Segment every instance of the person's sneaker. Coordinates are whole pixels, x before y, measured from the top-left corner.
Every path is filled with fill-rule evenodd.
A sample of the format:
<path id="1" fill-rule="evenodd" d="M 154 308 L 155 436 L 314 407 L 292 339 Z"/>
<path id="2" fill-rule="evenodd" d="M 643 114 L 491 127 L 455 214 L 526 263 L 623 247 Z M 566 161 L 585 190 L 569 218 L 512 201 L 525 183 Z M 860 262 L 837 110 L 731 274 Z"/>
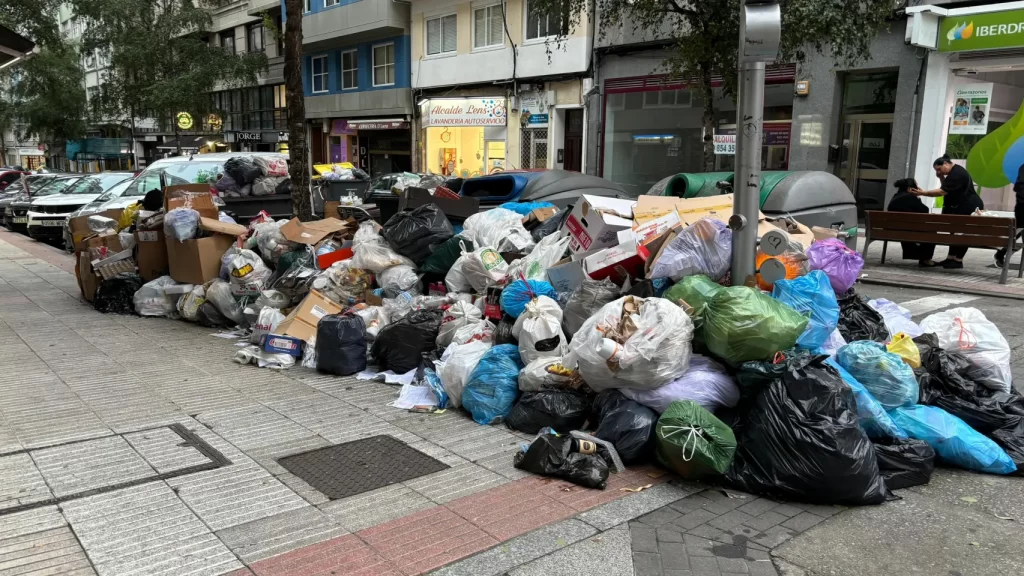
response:
<path id="1" fill-rule="evenodd" d="M 919 263 L 919 267 L 926 268 L 932 268 L 937 266 L 937 263 L 932 260 L 920 260 Z"/>
<path id="2" fill-rule="evenodd" d="M 963 262 L 950 259 L 947 259 L 940 264 L 945 269 L 963 269 Z"/>
<path id="3" fill-rule="evenodd" d="M 1002 249 L 995 252 L 995 261 L 997 268 L 1002 269 L 1005 265 L 1005 260 L 1006 250 Z"/>

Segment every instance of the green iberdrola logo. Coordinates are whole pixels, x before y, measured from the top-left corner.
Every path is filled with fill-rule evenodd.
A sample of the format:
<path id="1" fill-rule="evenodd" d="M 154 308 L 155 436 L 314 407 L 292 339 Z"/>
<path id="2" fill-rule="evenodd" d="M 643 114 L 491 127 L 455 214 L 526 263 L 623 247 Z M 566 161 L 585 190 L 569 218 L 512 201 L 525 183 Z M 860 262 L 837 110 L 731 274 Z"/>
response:
<path id="1" fill-rule="evenodd" d="M 962 23 L 957 26 L 955 26 L 949 30 L 946 37 L 949 43 L 952 43 L 956 40 L 965 40 L 971 38 L 974 34 L 974 22 Z"/>

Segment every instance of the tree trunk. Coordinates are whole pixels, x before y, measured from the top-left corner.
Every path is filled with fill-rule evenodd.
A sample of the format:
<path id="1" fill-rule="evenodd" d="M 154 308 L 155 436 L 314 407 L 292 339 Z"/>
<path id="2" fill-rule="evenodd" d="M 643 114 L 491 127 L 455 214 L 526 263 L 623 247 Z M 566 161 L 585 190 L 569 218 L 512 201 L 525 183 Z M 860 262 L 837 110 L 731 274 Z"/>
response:
<path id="1" fill-rule="evenodd" d="M 285 81 L 287 105 L 287 123 L 289 135 L 289 170 L 293 215 L 305 222 L 313 219 L 310 187 L 310 175 L 308 167 L 308 152 L 305 131 L 305 119 L 304 92 L 302 82 L 302 18 L 303 0 L 285 0 L 286 21 L 285 26 Z"/>
<path id="2" fill-rule="evenodd" d="M 703 171 L 708 172 L 714 171 L 715 158 L 713 137 L 715 126 L 714 92 L 712 85 L 712 69 L 710 64 L 706 65 L 700 65 L 700 87 L 704 104 L 702 119 L 703 133 Z"/>
<path id="3" fill-rule="evenodd" d="M 176 147 L 176 154 L 181 157 L 182 154 L 182 150 L 180 141 L 181 137 L 178 126 L 177 118 L 175 116 L 172 121 L 174 128 L 175 139 Z"/>

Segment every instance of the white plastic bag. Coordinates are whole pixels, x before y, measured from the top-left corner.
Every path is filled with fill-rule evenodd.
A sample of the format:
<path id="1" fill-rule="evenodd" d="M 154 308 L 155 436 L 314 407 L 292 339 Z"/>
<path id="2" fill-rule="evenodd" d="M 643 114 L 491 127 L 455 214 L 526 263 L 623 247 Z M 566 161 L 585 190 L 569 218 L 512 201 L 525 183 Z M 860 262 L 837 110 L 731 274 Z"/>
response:
<path id="1" fill-rule="evenodd" d="M 675 281 L 694 274 L 704 274 L 717 282 L 729 271 L 731 263 L 732 243 L 732 231 L 722 222 L 709 218 L 703 218 L 681 231 L 665 248 L 662 254 L 654 264 L 651 271 L 650 279 L 667 277 Z"/>
<path id="2" fill-rule="evenodd" d="M 123 250 L 133 250 L 135 246 L 135 237 L 133 233 L 127 231 L 123 231 L 118 233 L 119 241 Z"/>
<path id="3" fill-rule="evenodd" d="M 653 390 L 639 390 L 624 388 L 620 390 L 626 397 L 650 408 L 661 415 L 673 401 L 693 400 L 711 413 L 720 407 L 735 407 L 740 399 L 740 392 L 735 380 L 721 364 L 707 357 L 695 354 L 691 358 L 689 369 L 681 377 Z"/>
<path id="4" fill-rule="evenodd" d="M 377 306 L 369 306 L 364 308 L 355 310 L 355 314 L 359 315 L 364 321 L 366 335 L 371 339 L 375 339 L 379 331 L 389 323 L 388 317 L 383 307 Z"/>
<path id="5" fill-rule="evenodd" d="M 419 277 L 412 266 L 402 264 L 388 268 L 381 272 L 377 277 L 377 282 L 380 287 L 388 292 L 398 292 L 410 290 L 419 282 Z"/>
<path id="6" fill-rule="evenodd" d="M 220 257 L 221 265 L 219 275 L 219 277 L 225 280 L 230 280 L 230 268 L 231 260 L 237 255 L 241 253 L 242 248 L 236 246 L 232 246 Z"/>
<path id="7" fill-rule="evenodd" d="M 435 369 L 449 397 L 449 405 L 454 408 L 460 407 L 463 390 L 473 370 L 482 358 L 492 346 L 491 343 L 478 340 L 473 340 L 465 344 L 452 344 L 447 348 L 439 361 L 435 361 Z"/>
<path id="8" fill-rule="evenodd" d="M 402 265 L 414 267 L 414 263 L 406 257 L 400 255 L 385 244 L 370 241 L 366 241 L 354 247 L 351 262 L 352 267 L 371 271 L 375 274 L 379 274 L 391 267 Z"/>
<path id="9" fill-rule="evenodd" d="M 316 370 L 317 355 L 316 354 L 316 337 L 314 334 L 305 344 L 302 357 L 301 364 L 302 367 Z"/>
<path id="10" fill-rule="evenodd" d="M 280 323 L 284 321 L 285 317 L 278 309 L 267 307 L 260 310 L 256 321 L 253 325 L 249 340 L 252 344 L 259 344 L 265 335 L 273 333 L 277 328 Z"/>
<path id="11" fill-rule="evenodd" d="M 521 228 L 527 238 L 533 239 L 522 225 L 522 216 L 515 212 L 504 208 L 496 208 L 471 215 L 463 223 L 463 236 L 471 239 L 476 247 L 486 247 L 497 248 L 506 237 L 513 233 L 517 233 Z"/>
<path id="12" fill-rule="evenodd" d="M 168 295 L 166 291 L 166 287 L 178 284 L 169 276 L 162 276 L 143 285 L 133 296 L 133 303 L 136 311 L 140 316 L 169 317 L 177 317 L 176 307 L 180 294 Z"/>
<path id="13" fill-rule="evenodd" d="M 519 389 L 523 392 L 534 392 L 544 388 L 561 387 L 567 386 L 571 381 L 571 376 L 565 373 L 567 369 L 563 364 L 563 357 L 542 357 L 531 362 L 522 369 L 519 374 Z"/>
<path id="14" fill-rule="evenodd" d="M 554 357 L 561 357 L 567 351 L 567 340 L 561 328 L 562 312 L 555 301 L 545 296 L 539 296 L 527 304 L 524 312 L 517 318 L 511 333 L 518 339 L 520 355 L 524 364 L 528 364 L 539 358 Z"/>
<path id="15" fill-rule="evenodd" d="M 231 286 L 228 282 L 218 278 L 212 281 L 206 290 L 206 297 L 222 315 L 236 325 L 244 324 L 245 320 L 242 311 L 242 307 L 232 294 Z"/>
<path id="16" fill-rule="evenodd" d="M 545 236 L 528 255 L 521 260 L 519 267 L 519 272 L 523 278 L 547 281 L 547 270 L 561 259 L 568 247 L 571 237 L 567 235 L 562 239 L 558 233 Z M 520 278 L 518 273 L 513 278 Z"/>
<path id="17" fill-rule="evenodd" d="M 234 361 L 240 364 L 247 364 L 251 363 L 263 368 L 278 369 L 278 370 L 290 368 L 295 365 L 295 358 L 289 354 L 273 353 L 267 352 L 254 345 L 250 345 L 237 351 L 234 357 Z"/>
<path id="18" fill-rule="evenodd" d="M 480 321 L 471 322 L 456 330 L 452 339 L 452 344 L 464 344 L 473 341 L 482 341 L 488 343 L 493 343 L 494 337 L 494 327 L 488 320 L 478 320 Z"/>
<path id="19" fill-rule="evenodd" d="M 580 374 L 590 387 L 596 391 L 612 388 L 654 389 L 682 376 L 689 366 L 694 328 L 692 321 L 682 308 L 663 298 L 642 298 L 627 296 L 606 305 L 584 323 L 571 342 L 571 349 L 578 357 Z M 623 309 L 628 304 L 636 310 L 628 314 L 628 324 L 636 328 L 623 342 L 611 342 L 616 345 L 608 357 L 600 355 L 603 345 L 621 332 Z"/>
<path id="20" fill-rule="evenodd" d="M 273 273 L 258 255 L 250 250 L 242 250 L 230 260 L 229 269 L 231 291 L 236 297 L 257 296 L 264 290 Z"/>
<path id="21" fill-rule="evenodd" d="M 359 227 L 353 238 L 352 243 L 353 247 L 361 245 L 365 243 L 371 243 L 383 245 L 387 243 L 378 231 L 378 227 L 373 221 L 364 221 Z"/>
<path id="22" fill-rule="evenodd" d="M 164 215 L 164 232 L 167 237 L 172 237 L 181 242 L 191 239 L 196 237 L 201 216 L 198 212 L 190 208 L 176 208 L 171 210 Z"/>
<path id="23" fill-rule="evenodd" d="M 993 389 L 1009 394 L 1012 386 L 1011 361 L 1011 351 L 1008 343 L 996 326 L 986 318 L 982 312 L 974 308 L 955 308 L 933 314 L 922 321 L 921 327 L 924 331 L 936 334 L 941 347 L 946 350 L 961 353 L 970 360 L 975 368 L 965 375 L 971 379 Z"/>
<path id="24" fill-rule="evenodd" d="M 464 252 L 455 262 L 448 272 L 445 277 L 445 283 L 449 291 L 454 292 L 468 292 L 472 290 L 472 286 L 463 272 L 463 267 L 467 256 Z"/>
<path id="25" fill-rule="evenodd" d="M 290 300 L 288 296 L 277 290 L 268 289 L 262 291 L 254 303 L 254 305 L 258 310 L 266 307 L 270 307 L 278 309 L 282 309 L 290 305 Z"/>
<path id="26" fill-rule="evenodd" d="M 847 344 L 847 342 L 838 329 L 837 327 L 817 352 L 829 355 L 828 356 L 833 357 L 837 354 L 838 350 Z"/>
<path id="27" fill-rule="evenodd" d="M 493 248 L 482 247 L 462 256 L 460 260 L 464 258 L 461 271 L 474 290 L 479 293 L 483 293 L 489 286 L 504 283 L 508 270 L 508 266 L 503 257 Z"/>
<path id="28" fill-rule="evenodd" d="M 196 285 L 190 292 L 179 299 L 177 305 L 177 311 L 185 321 L 198 322 L 198 308 L 206 301 L 204 285 Z"/>
<path id="29" fill-rule="evenodd" d="M 276 266 L 281 256 L 298 248 L 298 244 L 287 240 L 279 229 L 289 221 L 283 219 L 282 220 L 265 222 L 254 225 L 254 233 L 257 246 L 262 257 L 267 261 Z"/>
<path id="30" fill-rule="evenodd" d="M 913 339 L 924 333 L 921 327 L 912 321 L 912 316 L 910 311 L 903 307 L 887 299 L 873 299 L 868 302 L 869 306 L 878 312 L 883 318 L 885 324 L 889 332 L 890 338 L 901 332 L 905 333 Z"/>
<path id="31" fill-rule="evenodd" d="M 478 321 L 482 319 L 482 314 L 480 310 L 471 304 L 461 301 L 457 301 L 446 310 L 442 318 L 439 332 L 436 341 L 438 347 L 444 348 L 451 344 L 457 330 L 470 323 Z"/>
<path id="32" fill-rule="evenodd" d="M 118 221 L 98 214 L 95 214 L 88 217 L 87 222 L 87 226 L 92 233 L 99 234 L 104 234 L 117 233 L 118 229 Z"/>

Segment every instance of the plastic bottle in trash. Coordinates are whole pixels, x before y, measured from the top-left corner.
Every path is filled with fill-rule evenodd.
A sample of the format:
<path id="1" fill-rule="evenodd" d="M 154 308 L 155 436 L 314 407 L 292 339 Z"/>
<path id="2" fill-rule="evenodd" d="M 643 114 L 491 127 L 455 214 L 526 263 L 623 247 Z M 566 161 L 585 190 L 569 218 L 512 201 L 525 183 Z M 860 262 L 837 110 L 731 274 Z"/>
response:
<path id="1" fill-rule="evenodd" d="M 602 358 L 609 362 L 617 362 L 619 353 L 622 351 L 622 347 L 615 341 L 607 338 L 603 338 L 598 345 L 597 350 L 597 354 Z"/>

